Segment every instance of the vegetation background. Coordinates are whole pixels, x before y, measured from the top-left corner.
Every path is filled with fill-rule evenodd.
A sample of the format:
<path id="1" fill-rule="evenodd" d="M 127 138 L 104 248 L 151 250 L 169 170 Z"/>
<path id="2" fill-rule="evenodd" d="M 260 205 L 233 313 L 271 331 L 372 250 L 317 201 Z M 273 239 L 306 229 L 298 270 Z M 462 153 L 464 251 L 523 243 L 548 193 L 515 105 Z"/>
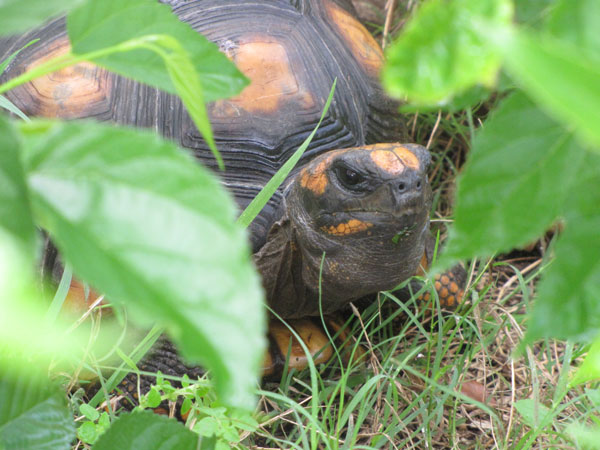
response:
<path id="1" fill-rule="evenodd" d="M 369 351 L 347 364 L 337 360 L 322 368 L 285 374 L 276 385 L 257 389 L 257 373 L 264 346 L 264 317 L 258 280 L 252 268 L 242 229 L 261 208 L 258 200 L 236 224 L 234 204 L 215 179 L 172 144 L 145 132 L 94 124 L 0 118 L 0 442 L 0 448 L 204 448 L 598 448 L 600 341 L 596 340 L 600 314 L 600 72 L 600 4 L 594 0 L 428 0 L 424 2 L 361 4 L 386 48 L 387 63 L 381 78 L 388 91 L 406 101 L 414 141 L 426 143 L 434 153 L 435 221 L 448 241 L 437 268 L 461 259 L 470 260 L 470 288 L 463 309 L 450 315 L 430 313 L 383 292 L 379 302 L 348 318 L 352 342 L 365 344 Z M 212 138 L 203 102 L 236 94 L 247 81 L 212 45 L 173 17 L 167 6 L 145 0 L 5 0 L 0 3 L 0 33 L 17 33 L 45 21 L 50 14 L 66 13 L 72 52 L 0 85 L 0 94 L 37 76 L 86 60 L 180 96 L 208 143 Z M 147 412 L 115 414 L 109 395 L 125 372 L 138 370 L 135 364 L 165 329 L 187 356 L 211 369 L 212 377 L 176 389 L 159 373 L 155 389 L 140 397 L 141 410 L 178 397 L 189 414 L 185 425 Z M 63 324 L 59 316 L 72 271 L 127 308 L 121 312 L 118 344 L 102 347 L 101 310 L 89 314 L 93 320 Z M 37 292 L 33 274 L 40 241 L 36 226 L 50 232 L 69 264 L 58 290 L 49 303 Z M 164 224 L 148 212 L 169 207 L 191 238 L 185 247 L 164 248 Z M 185 280 L 193 280 L 208 267 L 221 282 L 204 299 L 189 298 L 178 287 Z M 102 390 L 84 404 L 81 391 L 63 392 L 86 372 L 100 377 Z M 111 179 L 132 196 L 132 204 L 101 208 L 98 200 L 115 194 Z M 156 256 L 167 249 L 177 270 L 163 275 L 159 286 L 153 281 L 156 269 L 165 263 Z M 131 337 L 124 316 L 140 325 L 160 321 L 147 335 Z M 167 163 L 172 177 L 164 185 L 147 173 L 160 173 Z M 119 243 L 135 241 L 138 254 L 127 253 Z M 23 115 L 2 96 L 0 105 L 18 116 Z M 213 305 L 198 316 L 190 302 Z M 142 160 L 144 173 L 121 169 Z M 111 149 L 126 146 L 132 152 L 120 156 Z M 108 380 L 101 375 L 106 368 L 118 368 Z M 130 26 L 132 14 L 139 18 L 140 27 Z M 75 214 L 73 204 L 90 205 Z M 76 202 L 57 202 L 67 194 Z M 84 183 L 80 174 L 95 174 Z M 0 74 L 11 60 L 0 62 Z"/>

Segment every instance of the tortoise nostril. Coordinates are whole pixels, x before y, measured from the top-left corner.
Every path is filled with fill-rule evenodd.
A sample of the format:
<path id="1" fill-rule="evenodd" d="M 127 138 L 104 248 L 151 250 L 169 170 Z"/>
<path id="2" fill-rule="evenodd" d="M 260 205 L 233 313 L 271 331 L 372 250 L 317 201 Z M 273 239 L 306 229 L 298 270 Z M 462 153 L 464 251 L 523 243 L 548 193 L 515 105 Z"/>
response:
<path id="1" fill-rule="evenodd" d="M 402 182 L 398 184 L 398 188 L 401 192 L 405 190 L 406 188 L 406 184 L 403 182 Z"/>
<path id="2" fill-rule="evenodd" d="M 417 181 L 416 186 L 417 189 L 420 189 L 421 187 L 421 181 L 419 181 L 421 180 Z"/>

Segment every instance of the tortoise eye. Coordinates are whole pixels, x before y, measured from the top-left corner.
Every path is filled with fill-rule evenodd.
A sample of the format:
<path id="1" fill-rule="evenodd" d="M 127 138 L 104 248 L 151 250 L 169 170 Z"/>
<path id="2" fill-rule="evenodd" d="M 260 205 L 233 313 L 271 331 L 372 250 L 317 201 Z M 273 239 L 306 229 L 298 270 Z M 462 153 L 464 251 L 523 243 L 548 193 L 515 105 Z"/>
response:
<path id="1" fill-rule="evenodd" d="M 347 167 L 341 166 L 336 169 L 336 173 L 338 178 L 342 183 L 345 186 L 350 188 L 358 185 L 366 179 L 358 172 L 354 170 Z"/>

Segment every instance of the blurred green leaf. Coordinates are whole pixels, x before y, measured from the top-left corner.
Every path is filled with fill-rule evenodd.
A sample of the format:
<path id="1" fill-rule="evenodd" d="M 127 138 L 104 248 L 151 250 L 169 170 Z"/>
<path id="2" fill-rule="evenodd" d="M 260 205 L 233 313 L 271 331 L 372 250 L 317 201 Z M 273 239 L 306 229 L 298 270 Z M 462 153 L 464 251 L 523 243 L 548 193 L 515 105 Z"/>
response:
<path id="1" fill-rule="evenodd" d="M 194 426 L 193 431 L 198 434 L 202 436 L 209 437 L 217 434 L 217 432 L 220 428 L 219 423 L 215 418 L 211 417 L 205 417 L 197 422 Z"/>
<path id="2" fill-rule="evenodd" d="M 28 365 L 22 361 L 17 369 L 7 367 L 6 360 L 0 359 L 0 445 L 4 450 L 19 449 L 39 450 L 44 449 L 52 450 L 71 449 L 71 442 L 75 436 L 75 427 L 71 413 L 66 404 L 66 395 L 61 390 L 50 384 L 44 373 L 38 372 L 36 368 Z"/>
<path id="3" fill-rule="evenodd" d="M 18 137 L 11 123 L 0 115 L 0 227 L 15 237 L 32 261 L 35 254 L 36 234 L 30 209 L 29 202 L 22 165 L 20 159 L 20 145 Z"/>
<path id="4" fill-rule="evenodd" d="M 124 414 L 114 421 L 111 427 L 100 437 L 95 445 L 93 450 L 137 450 L 141 449 L 148 450 L 194 450 L 198 448 L 199 437 L 175 420 L 153 413 L 144 411 Z"/>
<path id="5" fill-rule="evenodd" d="M 579 366 L 569 384 L 571 387 L 592 381 L 600 379 L 600 337 L 596 337 L 585 357 L 583 363 Z M 597 401 L 598 397 L 598 391 L 590 391 L 594 393 L 585 392 L 589 395 L 588 396 Z"/>
<path id="6" fill-rule="evenodd" d="M 579 171 L 575 184 L 565 187 L 569 201 L 566 205 L 566 225 L 555 246 L 555 260 L 545 274 L 538 287 L 538 299 L 533 310 L 525 338 L 525 342 L 532 342 L 538 338 L 548 336 L 559 338 L 581 338 L 590 339 L 597 335 L 600 328 L 600 269 L 600 241 L 599 237 L 600 223 L 600 156 L 589 152 Z"/>
<path id="7" fill-rule="evenodd" d="M 146 395 L 146 401 L 144 406 L 150 408 L 155 408 L 159 406 L 162 400 L 160 394 L 156 388 L 157 387 L 152 387 L 148 393 Z"/>
<path id="8" fill-rule="evenodd" d="M 89 444 L 93 444 L 99 437 L 97 427 L 95 423 L 87 421 L 81 424 L 77 429 L 77 437 L 82 441 Z"/>
<path id="9" fill-rule="evenodd" d="M 448 103 L 453 96 L 477 84 L 491 86 L 495 83 L 501 62 L 501 57 L 496 49 L 487 43 L 486 33 L 493 31 L 501 33 L 510 27 L 512 15 L 511 1 L 505 0 L 457 0 L 450 2 L 439 0 L 431 0 L 424 3 L 413 18 L 405 27 L 399 38 L 386 52 L 387 61 L 382 74 L 383 83 L 388 92 L 397 97 L 402 98 L 406 96 L 409 102 L 424 105 L 442 105 Z"/>
<path id="10" fill-rule="evenodd" d="M 559 40 L 540 37 L 520 31 L 506 42 L 504 47 L 507 69 L 517 82 L 541 107 L 573 129 L 581 137 L 594 146 L 596 151 L 600 151 L 600 107 L 600 62 L 586 57 L 577 47 L 565 44 Z"/>
<path id="11" fill-rule="evenodd" d="M 547 25 L 547 30 L 555 37 L 571 44 L 576 48 L 578 52 L 586 53 L 588 57 L 594 58 L 600 62 L 600 2 L 597 0 L 560 0 L 557 4 L 549 18 Z"/>
<path id="12" fill-rule="evenodd" d="M 457 182 L 457 195 L 455 207 L 455 220 L 446 249 L 440 262 L 478 255 L 487 255 L 527 243 L 542 234 L 561 214 L 568 195 L 568 188 L 575 177 L 585 154 L 570 134 L 561 126 L 542 112 L 521 93 L 517 92 L 504 100 L 476 136 L 470 156 Z"/>
<path id="13" fill-rule="evenodd" d="M 600 428 L 597 426 L 586 426 L 576 422 L 574 422 L 567 426 L 566 430 L 569 435 L 571 435 L 577 444 L 577 449 L 596 450 L 600 449 Z"/>
<path id="14" fill-rule="evenodd" d="M 63 14 L 67 11 L 81 3 L 84 0 L 0 0 L 0 35 L 9 35 L 24 31 L 37 25 L 39 25 L 53 17 L 56 17 Z"/>
<path id="15" fill-rule="evenodd" d="M 548 15 L 558 0 L 519 0 L 514 1 L 515 13 L 515 18 L 517 22 L 531 26 L 541 25 L 543 23 L 543 19 Z"/>
<path id="16" fill-rule="evenodd" d="M 81 54 L 92 52 L 106 47 L 115 46 L 127 41 L 149 35 L 170 35 L 181 44 L 189 56 L 198 75 L 204 91 L 205 102 L 236 95 L 247 84 L 247 80 L 216 46 L 175 16 L 168 6 L 155 1 L 139 0 L 103 0 L 101 1 L 90 1 L 71 11 L 67 18 L 67 27 L 74 53 Z M 94 61 L 111 70 L 133 79 L 153 85 L 173 94 L 178 92 L 175 85 L 166 71 L 160 56 L 148 49 L 141 48 L 125 53 L 115 53 Z"/>
<path id="17" fill-rule="evenodd" d="M 221 400 L 227 404 L 249 408 L 254 405 L 253 392 L 264 347 L 264 318 L 260 283 L 252 265 L 245 231 L 235 224 L 235 206 L 230 196 L 211 174 L 173 144 L 149 133 L 91 123 L 67 123 L 36 122 L 22 125 L 26 171 L 34 206 L 34 212 L 42 226 L 48 230 L 67 261 L 71 263 L 75 273 L 112 300 L 123 301 L 135 310 L 131 317 L 139 323 L 155 320 L 165 325 L 184 356 L 203 363 L 213 370 Z"/>
<path id="18" fill-rule="evenodd" d="M 522 399 L 515 402 L 514 406 L 521 416 L 525 424 L 532 428 L 540 427 L 551 417 L 550 413 L 550 409 L 533 399 Z"/>
<path id="19" fill-rule="evenodd" d="M 96 409 L 89 405 L 84 403 L 80 405 L 79 409 L 82 415 L 83 415 L 88 419 L 92 421 L 96 421 L 99 418 L 100 414 Z"/>

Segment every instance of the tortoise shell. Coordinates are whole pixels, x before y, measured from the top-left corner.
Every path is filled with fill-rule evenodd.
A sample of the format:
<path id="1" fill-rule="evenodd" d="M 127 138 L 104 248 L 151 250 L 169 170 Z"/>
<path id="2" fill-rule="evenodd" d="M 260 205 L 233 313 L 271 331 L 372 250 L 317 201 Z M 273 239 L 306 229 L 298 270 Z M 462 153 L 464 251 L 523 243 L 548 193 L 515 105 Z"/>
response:
<path id="1" fill-rule="evenodd" d="M 377 80 L 384 56 L 379 45 L 356 19 L 349 3 L 330 0 L 285 0 L 257 1 L 235 0 L 164 0 L 179 18 L 214 42 L 250 80 L 250 84 L 236 97 L 211 103 L 207 106 L 217 145 L 224 159 L 226 170 L 222 177 L 226 186 L 232 190 L 241 208 L 246 206 L 317 124 L 333 81 L 337 77 L 337 87 L 333 102 L 318 132 L 298 165 L 298 170 L 309 161 L 325 151 L 374 143 L 399 141 L 404 139 L 404 124 L 396 112 L 396 103 L 386 97 Z M 7 98 L 28 115 L 65 118 L 89 118 L 154 129 L 183 146 L 191 149 L 205 165 L 215 168 L 217 163 L 178 98 L 148 86 L 117 76 L 89 63 L 83 63 L 37 79 L 7 93 Z M 22 51 L 8 68 L 2 79 L 9 79 L 69 49 L 64 20 L 57 20 L 28 34 L 0 42 L 0 61 L 36 37 L 41 41 Z M 282 198 L 279 191 L 252 224 L 252 236 L 254 251 L 263 245 L 270 226 L 277 218 L 276 208 Z"/>

